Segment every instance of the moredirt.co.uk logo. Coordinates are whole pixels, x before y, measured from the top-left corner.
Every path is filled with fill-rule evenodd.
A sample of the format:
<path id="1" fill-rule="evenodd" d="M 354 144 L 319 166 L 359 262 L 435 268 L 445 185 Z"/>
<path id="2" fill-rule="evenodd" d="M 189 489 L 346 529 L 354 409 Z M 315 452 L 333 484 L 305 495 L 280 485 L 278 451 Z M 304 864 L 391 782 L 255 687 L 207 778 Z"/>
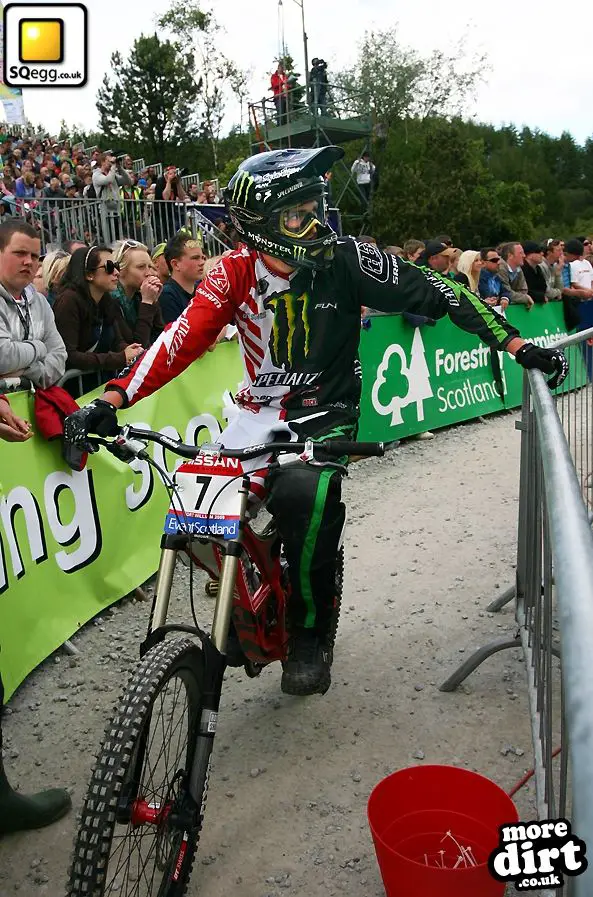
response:
<path id="1" fill-rule="evenodd" d="M 565 819 L 558 819 L 506 825 L 500 827 L 500 845 L 490 856 L 488 864 L 491 875 L 499 881 L 513 882 L 517 891 L 535 891 L 547 888 L 561 888 L 564 884 L 564 876 L 578 876 L 587 869 L 586 844 L 572 833 L 570 823 Z"/>
<path id="2" fill-rule="evenodd" d="M 4 8 L 3 27 L 4 69 L 3 76 L 5 84 L 15 88 L 36 87 L 83 87 L 87 80 L 87 11 L 84 5 L 77 3 L 38 4 L 30 3 L 10 3 Z"/>

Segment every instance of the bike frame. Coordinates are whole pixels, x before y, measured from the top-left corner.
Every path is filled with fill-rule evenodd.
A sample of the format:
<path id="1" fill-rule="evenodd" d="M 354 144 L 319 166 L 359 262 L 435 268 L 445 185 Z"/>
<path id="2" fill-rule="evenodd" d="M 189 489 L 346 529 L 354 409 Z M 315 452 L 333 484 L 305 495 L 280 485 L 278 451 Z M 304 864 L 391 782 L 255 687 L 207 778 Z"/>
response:
<path id="1" fill-rule="evenodd" d="M 211 634 L 206 633 L 197 626 L 167 623 L 174 572 L 178 553 L 188 554 L 190 566 L 195 561 L 212 575 L 212 571 L 195 557 L 192 548 L 193 538 L 187 534 L 163 534 L 161 541 L 161 555 L 146 637 L 140 648 L 141 658 L 170 632 L 183 632 L 199 637 L 204 655 L 204 678 L 198 730 L 188 786 L 190 794 L 196 806 L 200 808 L 200 827 L 202 820 L 214 739 L 217 729 L 220 699 L 226 665 L 226 643 L 235 600 L 241 556 L 245 550 L 255 562 L 262 575 L 262 584 L 268 591 L 261 604 L 275 594 L 283 614 L 285 595 L 280 579 L 281 571 L 280 562 L 271 564 L 261 540 L 248 525 L 248 504 L 250 492 L 250 476 L 247 472 L 242 476 L 238 534 L 235 539 L 223 540 L 214 536 L 196 539 L 197 543 L 217 545 L 219 553 L 224 548 Z M 136 457 L 146 457 L 143 439 L 156 442 L 184 457 L 193 458 L 207 447 L 186 446 L 161 434 L 136 429 L 128 425 L 117 440 L 111 442 L 101 439 L 95 441 L 108 447 L 116 457 L 128 462 Z M 346 469 L 343 464 L 315 460 L 315 445 L 310 439 L 303 443 L 282 443 L 251 447 L 234 455 L 256 457 L 267 452 L 293 452 L 300 446 L 300 460 L 319 466 L 332 466 L 346 474 Z M 356 443 L 335 441 L 317 446 L 326 450 L 353 452 L 358 449 L 368 455 L 383 455 L 383 443 Z M 277 627 L 284 633 L 284 618 Z M 209 446 L 210 450 L 221 451 L 221 446 Z M 264 664 L 280 657 L 264 658 Z M 229 450 L 222 450 L 231 457 Z"/>

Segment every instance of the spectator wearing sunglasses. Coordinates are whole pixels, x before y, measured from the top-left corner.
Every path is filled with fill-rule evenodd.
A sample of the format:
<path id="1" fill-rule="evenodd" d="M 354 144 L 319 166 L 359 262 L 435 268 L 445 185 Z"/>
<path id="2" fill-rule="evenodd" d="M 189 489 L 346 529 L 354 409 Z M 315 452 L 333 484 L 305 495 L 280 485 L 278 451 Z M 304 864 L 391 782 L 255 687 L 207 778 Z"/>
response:
<path id="1" fill-rule="evenodd" d="M 480 274 L 478 284 L 478 294 L 485 303 L 494 307 L 499 307 L 503 310 L 507 308 L 510 302 L 511 296 L 510 292 L 504 285 L 499 275 L 499 268 L 501 261 L 501 257 L 495 248 L 488 247 L 481 250 L 480 254 L 483 264 Z"/>
<path id="2" fill-rule="evenodd" d="M 521 245 L 525 255 L 525 259 L 522 268 L 529 294 L 533 299 L 536 304 L 545 304 L 548 300 L 546 293 L 547 291 L 547 284 L 541 265 L 543 258 L 543 250 L 541 245 L 534 241 L 527 241 Z"/>
<path id="3" fill-rule="evenodd" d="M 148 348 L 164 328 L 159 302 L 159 295 L 162 289 L 162 284 L 154 269 L 148 249 L 145 245 L 133 240 L 128 240 L 114 245 L 114 260 L 119 266 L 119 280 L 111 294 L 117 302 L 121 313 L 119 329 L 124 340 L 131 343 L 140 343 L 144 348 Z"/>
<path id="4" fill-rule="evenodd" d="M 580 236 L 576 238 L 576 239 L 583 244 L 584 255 L 584 259 L 588 261 L 593 264 L 593 245 L 591 239 L 585 236 Z"/>
<path id="5" fill-rule="evenodd" d="M 128 343 L 122 338 L 118 324 L 121 315 L 118 303 L 111 295 L 118 282 L 118 264 L 112 259 L 112 250 L 105 246 L 96 246 L 89 249 L 79 248 L 73 253 L 59 288 L 54 310 L 57 327 L 65 343 L 68 355 L 67 367 L 87 371 L 94 370 L 119 371 L 134 360 L 143 350 L 141 343 Z"/>

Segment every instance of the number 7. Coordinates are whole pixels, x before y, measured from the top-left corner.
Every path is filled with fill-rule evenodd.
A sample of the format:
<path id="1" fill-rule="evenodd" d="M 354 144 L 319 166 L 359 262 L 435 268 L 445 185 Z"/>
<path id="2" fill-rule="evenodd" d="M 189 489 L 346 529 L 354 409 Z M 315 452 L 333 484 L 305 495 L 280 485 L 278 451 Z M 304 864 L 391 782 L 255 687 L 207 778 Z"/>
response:
<path id="1" fill-rule="evenodd" d="M 212 478 L 211 476 L 203 475 L 196 475 L 195 479 L 197 484 L 201 484 L 201 490 L 196 500 L 194 510 L 198 511 L 201 505 L 205 495 L 211 482 Z"/>

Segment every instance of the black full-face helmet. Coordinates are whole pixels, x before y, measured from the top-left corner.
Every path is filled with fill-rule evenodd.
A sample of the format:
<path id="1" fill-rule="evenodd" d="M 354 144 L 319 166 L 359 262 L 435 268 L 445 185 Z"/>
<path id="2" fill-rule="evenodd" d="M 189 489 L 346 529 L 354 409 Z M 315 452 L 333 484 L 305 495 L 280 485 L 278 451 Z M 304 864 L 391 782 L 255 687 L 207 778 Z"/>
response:
<path id="1" fill-rule="evenodd" d="M 339 147 L 329 146 L 315 149 L 287 149 L 256 154 L 243 162 L 223 193 L 230 218 L 245 244 L 296 267 L 319 268 L 327 267 L 332 262 L 337 235 L 327 222 L 328 192 L 324 175 L 345 152 Z"/>

